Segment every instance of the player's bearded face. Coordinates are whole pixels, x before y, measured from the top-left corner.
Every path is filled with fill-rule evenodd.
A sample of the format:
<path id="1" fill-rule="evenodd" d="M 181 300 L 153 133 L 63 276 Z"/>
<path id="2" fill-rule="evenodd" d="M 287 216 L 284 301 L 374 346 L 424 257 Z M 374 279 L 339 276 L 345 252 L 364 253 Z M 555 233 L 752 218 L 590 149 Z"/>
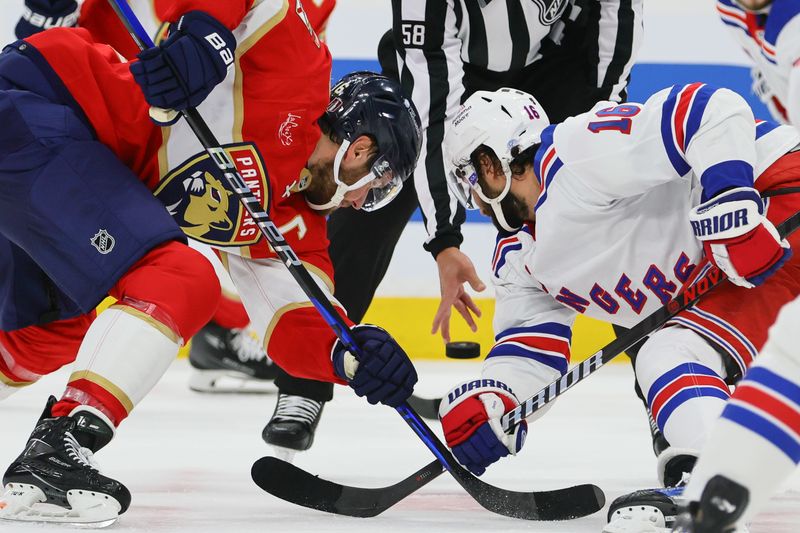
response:
<path id="1" fill-rule="evenodd" d="M 501 209 L 508 224 L 512 227 L 522 227 L 528 218 L 528 209 L 525 203 L 509 192 L 506 196 L 500 203 Z M 482 200 L 473 191 L 473 197 L 480 208 L 481 213 L 491 218 L 493 224 L 498 231 L 506 231 L 499 222 L 494 212 L 489 205 Z"/>

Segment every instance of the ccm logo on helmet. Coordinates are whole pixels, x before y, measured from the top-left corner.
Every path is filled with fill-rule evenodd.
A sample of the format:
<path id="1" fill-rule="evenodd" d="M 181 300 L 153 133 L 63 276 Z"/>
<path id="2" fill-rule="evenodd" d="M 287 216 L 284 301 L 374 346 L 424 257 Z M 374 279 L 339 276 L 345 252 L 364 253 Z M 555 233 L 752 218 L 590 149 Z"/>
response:
<path id="1" fill-rule="evenodd" d="M 703 219 L 699 221 L 695 220 L 691 222 L 695 235 L 701 237 L 726 231 L 730 229 L 748 225 L 747 209 L 743 208 L 732 212 L 725 213 L 721 215 Z"/>

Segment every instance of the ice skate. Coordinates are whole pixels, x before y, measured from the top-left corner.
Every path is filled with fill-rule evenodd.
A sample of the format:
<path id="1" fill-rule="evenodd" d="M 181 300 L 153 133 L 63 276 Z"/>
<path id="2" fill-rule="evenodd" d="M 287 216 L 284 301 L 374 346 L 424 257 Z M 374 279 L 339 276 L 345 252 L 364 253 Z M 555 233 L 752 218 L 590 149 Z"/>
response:
<path id="1" fill-rule="evenodd" d="M 276 368 L 265 352 L 259 338 L 252 329 L 226 329 L 211 321 L 192 340 L 189 359 L 192 370 L 189 383 L 190 389 L 199 392 L 237 393 L 241 392 L 260 393 L 276 392 L 273 383 L 276 373 Z"/>
<path id="2" fill-rule="evenodd" d="M 325 403 L 301 396 L 279 393 L 277 404 L 271 419 L 265 427 L 262 433 L 262 437 L 265 442 L 275 447 L 279 458 L 291 462 L 295 452 L 308 450 L 312 446 L 316 428 L 319 422 L 324 405 Z"/>
<path id="3" fill-rule="evenodd" d="M 111 440 L 115 431 L 102 414 L 89 407 L 79 406 L 69 416 L 51 417 L 51 409 L 56 400 L 52 395 L 23 452 L 8 468 L 3 478 L 5 490 L 0 500 L 0 518 L 10 521 L 47 522 L 99 528 L 111 525 L 127 510 L 131 499 L 128 489 L 118 481 L 101 475 L 92 455 Z"/>

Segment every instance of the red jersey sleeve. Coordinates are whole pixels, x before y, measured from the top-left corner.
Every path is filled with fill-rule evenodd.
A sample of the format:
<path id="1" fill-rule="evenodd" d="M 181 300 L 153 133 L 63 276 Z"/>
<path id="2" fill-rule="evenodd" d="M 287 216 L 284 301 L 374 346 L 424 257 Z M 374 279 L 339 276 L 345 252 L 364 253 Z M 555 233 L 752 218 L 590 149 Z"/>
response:
<path id="1" fill-rule="evenodd" d="M 185 12 L 196 10 L 204 11 L 214 17 L 231 30 L 235 29 L 242 21 L 253 4 L 255 0 L 155 0 L 156 12 L 161 20 L 167 22 L 176 22 Z"/>

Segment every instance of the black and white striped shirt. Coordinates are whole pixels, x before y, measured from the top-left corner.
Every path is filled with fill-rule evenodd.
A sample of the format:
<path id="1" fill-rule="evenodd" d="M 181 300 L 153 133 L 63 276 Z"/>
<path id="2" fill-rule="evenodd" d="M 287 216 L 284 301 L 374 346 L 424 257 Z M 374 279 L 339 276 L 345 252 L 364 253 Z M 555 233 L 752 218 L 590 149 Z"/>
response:
<path id="1" fill-rule="evenodd" d="M 587 64 L 595 71 L 580 75 L 590 77 L 589 83 L 600 90 L 598 99 L 623 100 L 634 56 L 642 37 L 642 0 L 393 0 L 393 34 L 401 83 L 418 108 L 425 133 L 422 151 L 414 180 L 429 236 L 425 247 L 435 255 L 443 249 L 461 244 L 460 226 L 464 219 L 464 212 L 447 189 L 441 148 L 446 126 L 468 94 L 470 74 L 478 71 L 485 80 L 498 80 L 495 89 L 506 85 L 504 74 L 525 69 L 559 54 L 566 35 L 575 40 L 591 40 L 586 46 L 580 44 L 582 53 L 590 56 Z M 569 114 L 576 114 L 585 110 L 579 109 Z"/>

